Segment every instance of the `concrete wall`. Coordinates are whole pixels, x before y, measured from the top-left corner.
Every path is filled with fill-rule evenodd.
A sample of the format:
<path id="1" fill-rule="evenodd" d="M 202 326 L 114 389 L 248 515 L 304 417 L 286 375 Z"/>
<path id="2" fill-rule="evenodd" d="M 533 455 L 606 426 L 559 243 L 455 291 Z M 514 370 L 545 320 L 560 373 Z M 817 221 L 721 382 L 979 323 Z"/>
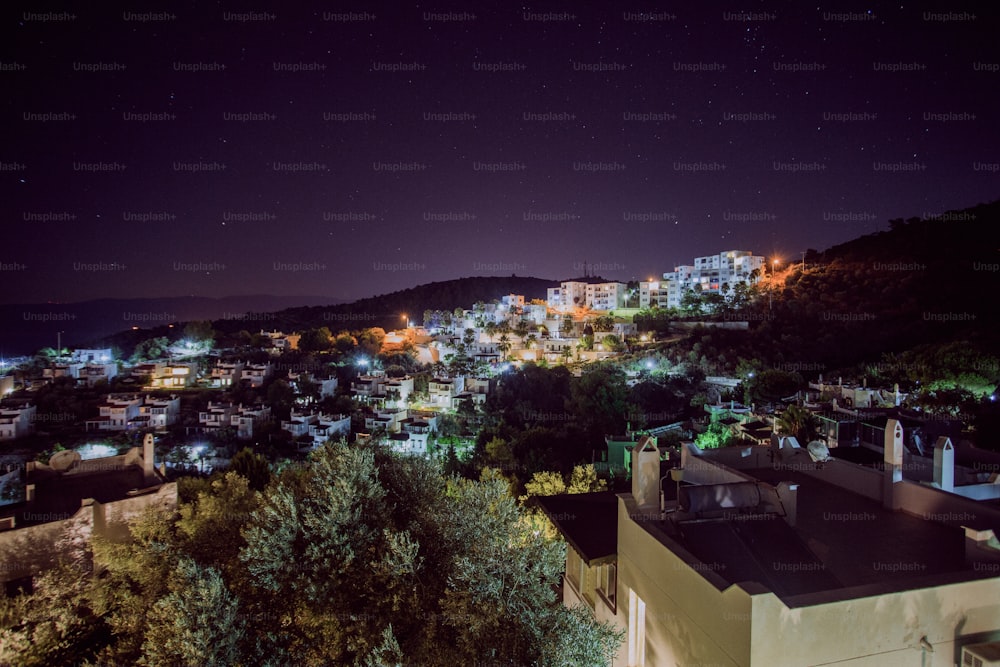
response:
<path id="1" fill-rule="evenodd" d="M 725 465 L 720 459 L 726 456 L 734 456 L 734 460 L 739 458 L 738 448 L 733 448 L 733 455 L 729 454 L 728 448 L 721 457 L 713 453 L 713 460 L 707 460 L 692 453 L 690 447 L 686 445 L 681 447 L 681 464 L 685 471 L 683 482 L 698 484 L 717 484 L 754 481 L 751 477 Z M 724 450 L 714 450 L 720 452 Z"/>
<path id="2" fill-rule="evenodd" d="M 1000 637 L 1000 577 L 938 586 L 791 609 L 771 593 L 753 596 L 752 665 L 781 665 L 787 667 L 818 665 L 843 665 L 853 667 L 951 667 L 957 663 L 961 646 L 978 641 L 989 641 Z M 925 635 L 934 648 L 923 663 L 919 643 Z"/>
<path id="3" fill-rule="evenodd" d="M 822 469 L 807 466 L 797 469 L 802 473 L 853 492 L 878 502 L 882 501 L 882 487 L 884 472 L 875 469 L 840 460 L 835 460 L 824 463 Z"/>
<path id="4" fill-rule="evenodd" d="M 749 665 L 751 644 L 750 628 L 751 596 L 737 585 L 721 590 L 677 554 L 669 550 L 641 526 L 630 520 L 628 512 L 637 510 L 630 499 L 619 497 L 618 542 L 618 608 L 622 626 L 628 628 L 628 608 L 629 590 L 633 590 L 645 604 L 646 665 L 715 665 L 719 667 L 733 667 Z M 722 584 L 717 575 L 714 580 Z"/>
<path id="5" fill-rule="evenodd" d="M 1000 498 L 1000 484 L 984 483 L 986 484 L 978 484 L 958 486 L 955 487 L 953 493 L 974 500 L 990 500 Z"/>
<path id="6" fill-rule="evenodd" d="M 901 502 L 901 510 L 917 516 L 957 527 L 969 525 L 972 520 L 1000 522 L 1000 509 L 982 504 L 972 500 L 931 487 L 906 481 L 894 485 L 894 492 Z"/>
<path id="7" fill-rule="evenodd" d="M 134 519 L 148 507 L 156 507 L 170 512 L 177 507 L 177 483 L 168 483 L 155 492 L 104 504 L 94 502 L 81 507 L 74 515 L 31 526 L 0 532 L 0 583 L 38 574 L 55 565 L 59 560 L 76 561 L 86 549 L 94 533 L 116 541 L 129 539 L 128 522 Z"/>

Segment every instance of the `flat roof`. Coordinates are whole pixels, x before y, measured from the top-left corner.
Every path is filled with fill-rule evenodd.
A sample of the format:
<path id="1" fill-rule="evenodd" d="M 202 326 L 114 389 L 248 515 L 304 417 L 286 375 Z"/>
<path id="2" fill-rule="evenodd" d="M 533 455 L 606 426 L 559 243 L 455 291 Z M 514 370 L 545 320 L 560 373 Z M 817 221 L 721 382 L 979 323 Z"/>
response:
<path id="1" fill-rule="evenodd" d="M 81 507 L 81 501 L 90 497 L 101 504 L 126 499 L 130 490 L 147 488 L 143 469 L 138 465 L 119 466 L 121 457 L 91 460 L 89 468 L 101 465 L 115 466 L 110 470 L 94 470 L 62 474 L 54 473 L 41 477 L 31 476 L 28 483 L 35 483 L 35 501 L 2 508 L 0 517 L 14 516 L 18 528 L 71 518 Z"/>
<path id="2" fill-rule="evenodd" d="M 617 554 L 617 531 L 618 499 L 615 493 L 608 491 L 580 494 L 566 494 L 535 497 L 542 510 L 554 524 L 570 545 L 588 565 L 615 558 Z"/>
<path id="3" fill-rule="evenodd" d="M 798 485 L 794 528 L 778 515 L 733 513 L 720 519 L 673 522 L 669 521 L 640 521 L 655 527 L 701 562 L 691 566 L 713 572 L 731 585 L 751 580 L 769 588 L 781 598 L 852 588 L 877 586 L 884 590 L 905 590 L 913 587 L 916 578 L 961 574 L 961 580 L 986 576 L 965 563 L 965 537 L 962 529 L 883 508 L 881 503 L 795 470 L 767 468 L 752 468 L 739 471 L 761 482 L 774 485 L 784 481 Z"/>

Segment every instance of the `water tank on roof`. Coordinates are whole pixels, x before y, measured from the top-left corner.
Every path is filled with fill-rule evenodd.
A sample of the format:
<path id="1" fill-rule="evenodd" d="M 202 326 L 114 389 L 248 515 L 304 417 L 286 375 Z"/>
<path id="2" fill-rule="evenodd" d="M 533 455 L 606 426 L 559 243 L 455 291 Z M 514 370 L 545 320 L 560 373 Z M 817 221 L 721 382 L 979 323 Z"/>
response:
<path id="1" fill-rule="evenodd" d="M 77 465 L 81 459 L 81 455 L 77 452 L 72 450 L 65 450 L 56 453 L 51 456 L 49 462 L 49 466 L 54 470 L 61 472 L 65 472 L 70 470 Z"/>
<path id="2" fill-rule="evenodd" d="M 724 484 L 688 486 L 682 486 L 679 491 L 679 502 L 682 510 L 691 513 L 700 513 L 726 510 L 751 509 L 758 507 L 761 502 L 761 495 L 756 482 L 739 482 Z"/>

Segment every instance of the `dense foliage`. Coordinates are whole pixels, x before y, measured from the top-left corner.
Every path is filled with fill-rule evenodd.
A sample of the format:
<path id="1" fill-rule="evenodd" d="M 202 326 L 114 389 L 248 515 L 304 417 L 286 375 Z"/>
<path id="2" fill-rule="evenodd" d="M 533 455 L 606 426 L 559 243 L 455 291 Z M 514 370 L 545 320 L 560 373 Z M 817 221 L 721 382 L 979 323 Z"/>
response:
<path id="1" fill-rule="evenodd" d="M 97 543 L 94 554 L 100 574 L 94 578 L 71 564 L 42 575 L 33 595 L 0 600 L 0 663 L 25 665 L 90 664 L 204 665 L 463 665 L 468 664 L 607 665 L 622 638 L 608 626 L 597 624 L 587 611 L 562 607 L 555 591 L 564 562 L 565 546 L 541 535 L 516 503 L 503 479 L 488 472 L 479 482 L 445 477 L 425 459 L 399 457 L 380 447 L 352 447 L 331 443 L 316 451 L 305 466 L 287 468 L 259 492 L 236 472 L 190 489 L 177 517 L 148 514 L 132 526 L 133 544 Z"/>

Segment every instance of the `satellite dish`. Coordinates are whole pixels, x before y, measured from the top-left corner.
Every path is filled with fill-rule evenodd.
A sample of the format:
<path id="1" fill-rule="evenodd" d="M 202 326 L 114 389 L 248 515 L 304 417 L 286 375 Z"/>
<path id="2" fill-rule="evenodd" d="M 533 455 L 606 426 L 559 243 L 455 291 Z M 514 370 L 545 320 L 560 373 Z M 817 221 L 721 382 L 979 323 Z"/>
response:
<path id="1" fill-rule="evenodd" d="M 61 472 L 69 471 L 77 465 L 81 459 L 80 453 L 72 450 L 65 450 L 52 455 L 49 462 L 49 466 L 54 470 Z"/>
<path id="2" fill-rule="evenodd" d="M 818 440 L 814 440 L 807 444 L 807 451 L 814 462 L 825 462 L 831 460 L 831 456 L 828 448 L 826 444 Z"/>

